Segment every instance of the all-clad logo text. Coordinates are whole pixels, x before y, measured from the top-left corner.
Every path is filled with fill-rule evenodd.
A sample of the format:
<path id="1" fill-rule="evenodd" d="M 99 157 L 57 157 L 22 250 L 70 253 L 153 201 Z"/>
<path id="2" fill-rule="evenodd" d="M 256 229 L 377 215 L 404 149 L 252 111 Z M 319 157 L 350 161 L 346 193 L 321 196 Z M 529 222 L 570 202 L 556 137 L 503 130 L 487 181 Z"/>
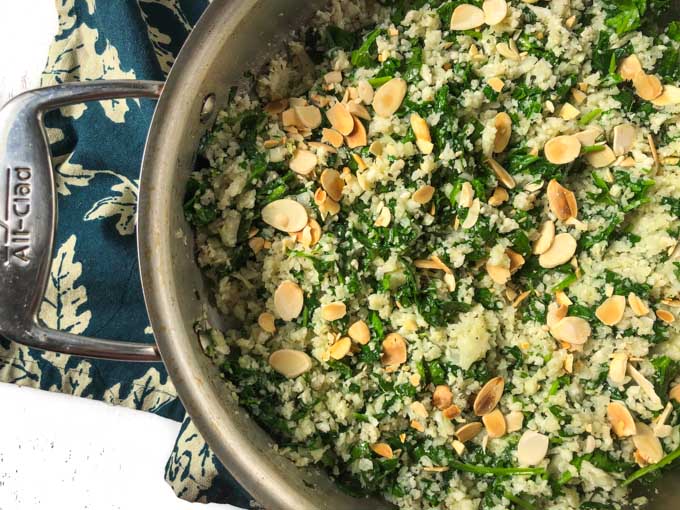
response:
<path id="1" fill-rule="evenodd" d="M 30 262 L 30 254 L 31 232 L 30 227 L 32 180 L 32 170 L 28 168 L 6 168 L 0 187 L 1 192 L 0 199 L 0 264 L 7 266 L 14 264 L 25 265 Z"/>

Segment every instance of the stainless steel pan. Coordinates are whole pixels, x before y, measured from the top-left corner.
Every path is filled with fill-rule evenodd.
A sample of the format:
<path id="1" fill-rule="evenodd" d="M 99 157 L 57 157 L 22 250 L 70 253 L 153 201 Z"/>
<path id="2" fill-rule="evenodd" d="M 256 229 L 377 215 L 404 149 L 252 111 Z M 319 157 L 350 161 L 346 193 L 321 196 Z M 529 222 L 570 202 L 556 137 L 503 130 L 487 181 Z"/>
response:
<path id="1" fill-rule="evenodd" d="M 182 205 L 186 183 L 193 167 L 200 138 L 211 126 L 216 112 L 226 103 L 230 87 L 238 82 L 243 72 L 263 62 L 282 46 L 277 43 L 324 2 L 295 0 L 214 0 L 188 39 L 165 84 L 153 82 L 92 82 L 41 89 L 21 95 L 0 111 L 0 280 L 4 286 L 0 298 L 0 334 L 32 347 L 87 356 L 122 360 L 155 361 L 161 356 L 184 405 L 207 442 L 227 468 L 262 505 L 272 510 L 377 510 L 390 508 L 385 503 L 367 499 L 354 499 L 340 492 L 324 474 L 312 469 L 300 470 L 274 452 L 271 439 L 237 404 L 221 379 L 217 367 L 204 355 L 193 331 L 193 322 L 211 305 L 194 257 L 191 229 L 184 219 Z M 132 96 L 160 97 L 147 140 L 142 172 L 138 218 L 139 259 L 144 292 L 157 346 L 107 341 L 64 334 L 40 327 L 34 320 L 47 282 L 53 243 L 56 208 L 54 179 L 41 117 L 45 111 L 76 102 Z M 671 487 L 678 477 L 667 477 L 663 484 L 666 488 L 652 508 L 658 510 L 680 507 L 680 494 Z"/>

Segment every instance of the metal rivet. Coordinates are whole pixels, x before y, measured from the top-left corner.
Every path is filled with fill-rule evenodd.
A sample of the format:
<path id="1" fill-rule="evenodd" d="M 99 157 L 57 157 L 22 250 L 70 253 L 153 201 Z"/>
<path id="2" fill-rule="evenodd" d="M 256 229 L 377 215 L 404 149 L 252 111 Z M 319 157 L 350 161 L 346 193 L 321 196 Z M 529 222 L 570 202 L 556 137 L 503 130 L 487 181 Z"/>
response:
<path id="1" fill-rule="evenodd" d="M 214 110 L 215 106 L 216 99 L 215 94 L 211 93 L 205 97 L 202 107 L 200 115 L 200 120 L 205 123 L 211 116 Z"/>

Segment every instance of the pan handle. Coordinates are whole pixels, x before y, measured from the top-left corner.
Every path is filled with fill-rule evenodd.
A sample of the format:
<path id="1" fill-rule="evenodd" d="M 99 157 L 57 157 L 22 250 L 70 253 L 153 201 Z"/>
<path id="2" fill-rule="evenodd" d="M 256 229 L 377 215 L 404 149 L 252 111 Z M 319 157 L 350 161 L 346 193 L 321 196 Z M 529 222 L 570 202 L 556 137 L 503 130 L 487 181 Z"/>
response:
<path id="1" fill-rule="evenodd" d="M 42 301 L 49 278 L 56 224 L 56 203 L 55 180 L 43 118 L 45 112 L 67 105 L 91 101 L 130 97 L 158 98 L 163 88 L 163 82 L 141 81 L 94 81 L 78 83 L 70 83 L 33 90 L 17 96 L 0 109 L 0 335 L 30 347 L 80 356 L 125 361 L 161 361 L 156 345 L 113 341 L 79 336 L 42 327 L 37 321 L 37 312 Z"/>

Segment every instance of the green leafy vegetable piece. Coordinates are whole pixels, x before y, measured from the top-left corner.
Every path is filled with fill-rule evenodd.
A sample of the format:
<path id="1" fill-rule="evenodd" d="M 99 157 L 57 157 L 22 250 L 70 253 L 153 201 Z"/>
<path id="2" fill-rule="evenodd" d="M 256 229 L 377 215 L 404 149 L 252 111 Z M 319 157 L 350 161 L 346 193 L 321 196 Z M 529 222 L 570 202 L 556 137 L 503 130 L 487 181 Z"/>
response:
<path id="1" fill-rule="evenodd" d="M 358 67 L 371 67 L 377 62 L 377 56 L 374 52 L 374 48 L 377 38 L 384 33 L 383 29 L 378 28 L 369 33 L 365 38 L 363 44 L 356 50 L 352 51 L 350 60 L 353 66 Z"/>
<path id="2" fill-rule="evenodd" d="M 674 379 L 680 374 L 680 363 L 666 356 L 660 356 L 652 359 L 652 364 L 655 370 L 654 385 L 657 394 L 665 404 L 668 400 L 668 396 L 669 388 Z"/>
<path id="3" fill-rule="evenodd" d="M 638 480 L 648 475 L 674 463 L 678 459 L 680 458 L 680 448 L 667 455 L 659 462 L 643 468 L 636 471 L 627 478 L 622 484 L 623 488 Z"/>

